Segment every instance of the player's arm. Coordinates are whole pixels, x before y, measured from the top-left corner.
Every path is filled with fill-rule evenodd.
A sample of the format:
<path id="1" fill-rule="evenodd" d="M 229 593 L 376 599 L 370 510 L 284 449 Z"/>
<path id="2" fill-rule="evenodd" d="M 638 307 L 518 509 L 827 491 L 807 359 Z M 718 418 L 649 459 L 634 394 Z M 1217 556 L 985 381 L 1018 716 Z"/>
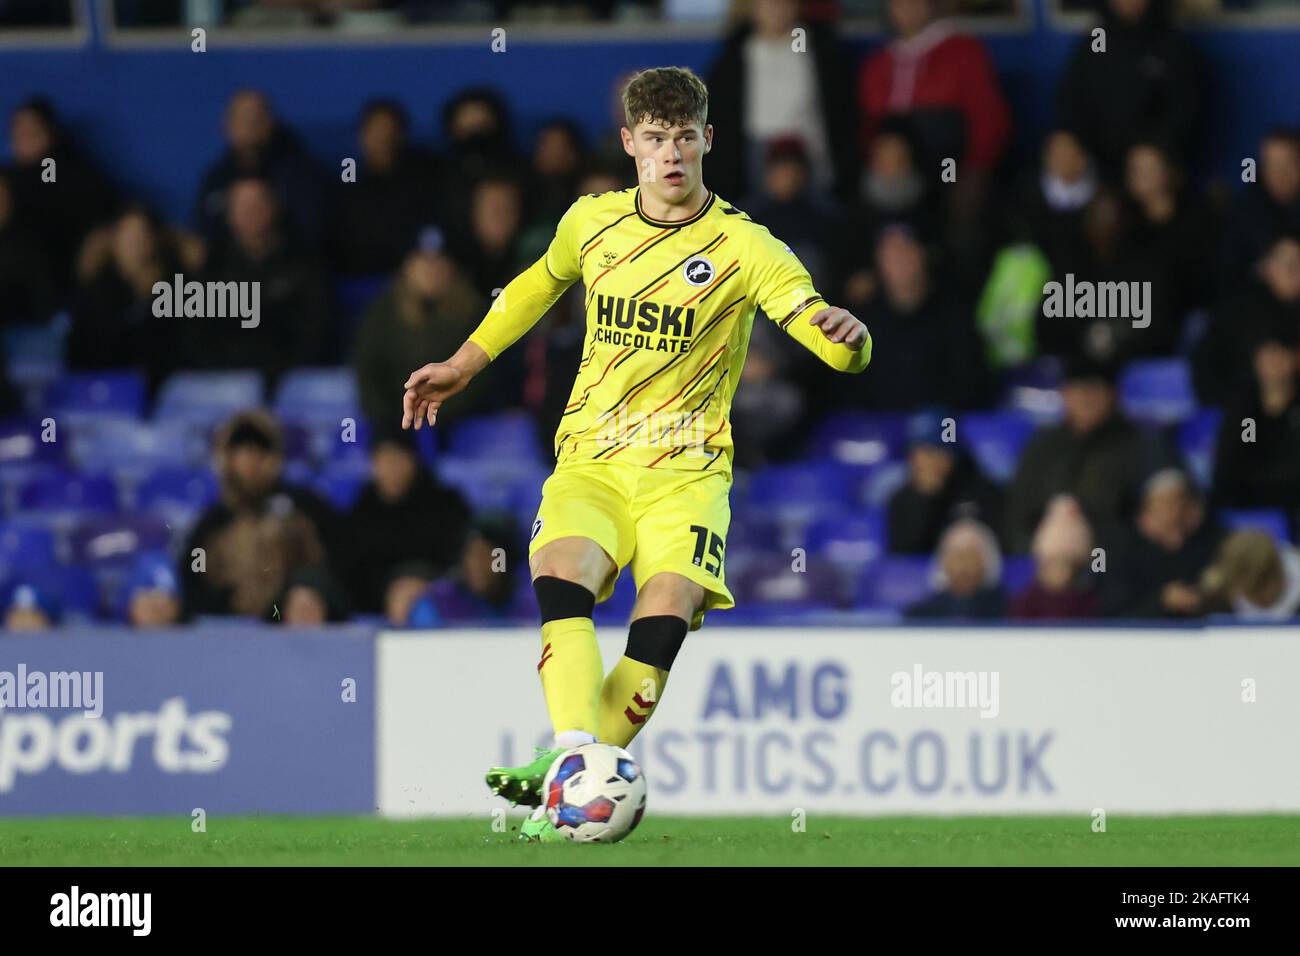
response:
<path id="1" fill-rule="evenodd" d="M 806 270 L 789 248 L 760 227 L 748 252 L 750 275 L 749 289 L 763 311 L 785 331 L 827 365 L 839 371 L 856 373 L 865 369 L 871 358 L 872 340 L 864 324 L 845 309 L 830 306 L 818 295 Z"/>
<path id="2" fill-rule="evenodd" d="M 547 251 L 540 259 L 510 282 L 495 299 L 483 320 L 456 353 L 447 361 L 428 364 L 412 373 L 406 382 L 403 403 L 403 428 L 420 428 L 425 421 L 432 427 L 442 403 L 465 388 L 471 379 L 533 327 L 581 274 L 576 237 L 580 200 L 565 214 Z"/>

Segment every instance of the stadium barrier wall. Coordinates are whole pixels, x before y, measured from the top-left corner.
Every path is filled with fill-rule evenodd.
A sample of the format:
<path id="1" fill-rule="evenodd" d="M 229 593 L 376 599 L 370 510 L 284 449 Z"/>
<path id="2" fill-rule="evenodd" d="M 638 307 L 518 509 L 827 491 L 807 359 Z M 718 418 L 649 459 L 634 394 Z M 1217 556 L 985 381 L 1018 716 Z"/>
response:
<path id="1" fill-rule="evenodd" d="M 1269 812 L 1300 812 L 1300 643 L 1294 628 L 1122 629 L 987 628 L 715 629 L 688 639 L 655 718 L 631 747 L 649 776 L 653 811 L 667 814 L 827 813 L 876 814 Z M 73 629 L 48 638 L 0 637 L 0 815 L 170 815 L 256 813 L 484 816 L 502 805 L 481 784 L 485 766 L 526 759 L 550 734 L 536 674 L 537 633 L 528 629 L 374 633 L 365 630 L 283 633 L 235 628 L 227 632 L 138 634 Z M 79 702 L 100 717 L 9 698 L 19 678 L 60 673 L 102 674 L 101 692 Z M 610 666 L 622 652 L 623 634 L 603 629 L 601 650 Z M 940 697 L 926 696 L 931 675 L 940 675 Z"/>
<path id="2" fill-rule="evenodd" d="M 374 633 L 302 632 L 291 637 L 263 631 L 205 634 L 182 631 L 152 635 L 98 633 L 88 628 L 46 637 L 0 636 L 0 774 L 0 815 L 171 815 L 252 813 L 357 814 L 374 811 Z M 87 674 L 79 709 L 35 706 L 33 674 Z M 28 700 L 5 698 L 6 681 L 27 687 Z M 99 717 L 86 716 L 85 709 L 103 710 Z"/>
<path id="3" fill-rule="evenodd" d="M 830 813 L 860 815 L 888 814 L 1089 813 L 1263 812 L 1300 810 L 1300 696 L 1295 693 L 1300 647 L 1295 630 L 1230 628 L 1202 630 L 898 629 L 823 631 L 714 629 L 687 640 L 653 720 L 630 747 L 648 776 L 652 812 L 671 814 Z M 497 805 L 480 782 L 486 765 L 522 762 L 550 738 L 547 718 L 535 671 L 536 637 L 463 631 L 426 637 L 395 633 L 378 639 L 378 807 L 387 816 L 487 814 Z M 927 703 L 923 691 L 929 672 L 984 675 L 989 707 L 894 706 Z M 607 666 L 622 654 L 623 636 L 600 641 Z"/>

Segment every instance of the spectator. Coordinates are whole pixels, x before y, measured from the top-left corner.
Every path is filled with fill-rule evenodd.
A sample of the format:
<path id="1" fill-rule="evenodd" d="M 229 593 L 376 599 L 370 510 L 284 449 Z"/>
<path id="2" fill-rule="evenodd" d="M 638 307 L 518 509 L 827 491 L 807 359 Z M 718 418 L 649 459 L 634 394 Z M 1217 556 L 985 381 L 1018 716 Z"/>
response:
<path id="1" fill-rule="evenodd" d="M 1224 541 L 1213 564 L 1203 576 L 1201 583 L 1209 608 L 1227 610 L 1240 619 L 1259 622 L 1288 620 L 1300 613 L 1300 553 L 1291 545 L 1277 542 L 1264 531 L 1242 530 L 1233 533 Z"/>
<path id="2" fill-rule="evenodd" d="M 205 275 L 206 281 L 247 283 L 258 290 L 259 313 L 256 325 L 245 326 L 243 319 L 209 317 L 185 320 L 184 332 L 189 343 L 189 365 L 200 368 L 257 368 L 272 383 L 286 369 L 330 360 L 325 344 L 331 341 L 328 298 L 323 275 L 315 258 L 290 240 L 274 193 L 266 181 L 247 177 L 232 183 L 226 193 L 229 240 L 216 246 L 209 259 Z"/>
<path id="3" fill-rule="evenodd" d="M 522 192 L 519 183 L 509 175 L 495 173 L 481 179 L 473 188 L 470 206 L 469 231 L 455 255 L 462 264 L 476 292 L 485 297 L 492 297 L 518 274 L 522 260 L 521 241 L 525 215 Z"/>
<path id="4" fill-rule="evenodd" d="M 862 144 L 867 148 L 887 116 L 907 113 L 921 142 L 921 169 L 938 171 L 941 160 L 953 157 L 967 173 L 984 177 L 997 166 L 1010 140 L 1010 114 L 991 61 L 980 40 L 958 33 L 941 15 L 937 0 L 888 0 L 887 19 L 898 37 L 867 57 L 858 77 L 858 100 L 862 121 Z"/>
<path id="5" fill-rule="evenodd" d="M 293 132 L 274 115 L 270 102 L 261 91 L 246 89 L 236 92 L 228 101 L 223 120 L 227 150 L 203 175 L 197 203 L 196 217 L 202 235 L 210 242 L 219 243 L 227 238 L 230 225 L 230 190 L 237 183 L 250 177 L 265 180 L 286 215 L 284 227 L 298 242 L 319 235 L 321 212 L 320 180 L 314 163 Z"/>
<path id="6" fill-rule="evenodd" d="M 1166 144 L 1176 164 L 1185 165 L 1192 157 L 1197 118 L 1204 105 L 1203 72 L 1200 55 L 1186 35 L 1173 24 L 1172 5 L 1168 0 L 1101 0 L 1101 25 L 1105 32 L 1105 52 L 1094 51 L 1095 38 L 1089 32 L 1080 37 L 1059 89 L 1059 113 L 1064 124 L 1078 131 L 1088 151 L 1098 159 L 1104 174 L 1119 178 L 1128 149 L 1141 138 L 1152 138 Z"/>
<path id="7" fill-rule="evenodd" d="M 283 625 L 296 628 L 320 627 L 327 624 L 346 622 L 350 616 L 347 600 L 341 588 L 327 569 L 321 566 L 308 566 L 299 568 L 291 573 L 284 589 L 274 605 L 269 618 L 275 621 L 277 613 Z"/>
<path id="8" fill-rule="evenodd" d="M 1255 391 L 1253 368 L 1255 344 L 1272 338 L 1283 343 L 1293 341 L 1300 332 L 1300 236 L 1284 234 L 1275 241 L 1257 267 L 1258 281 L 1216 309 L 1206 332 L 1193 351 L 1192 368 L 1196 394 L 1202 403 L 1220 405 L 1232 402 Z"/>
<path id="9" fill-rule="evenodd" d="M 1300 503 L 1300 351 L 1300 328 L 1294 326 L 1289 330 L 1277 330 L 1277 334 L 1265 336 L 1253 350 L 1254 384 L 1242 393 L 1231 396 L 1220 427 L 1215 456 L 1214 502 L 1219 506 L 1233 508 L 1287 508 L 1294 522 Z"/>
<path id="10" fill-rule="evenodd" d="M 1287 234 L 1300 235 L 1300 129 L 1278 128 L 1268 134 L 1259 146 L 1258 184 L 1249 183 L 1238 194 L 1231 205 L 1222 241 L 1223 277 L 1226 284 L 1236 284 L 1249 279 L 1251 267 L 1261 258 L 1280 236 Z"/>
<path id="11" fill-rule="evenodd" d="M 907 482 L 891 496 L 888 507 L 888 538 L 891 551 L 897 553 L 932 553 L 939 544 L 941 535 L 959 519 L 975 519 L 995 527 L 1000 523 L 1000 489 L 981 474 L 973 460 L 956 440 L 957 432 L 946 434 L 945 420 L 941 413 L 921 412 L 909 420 L 909 442 Z"/>
<path id="12" fill-rule="evenodd" d="M 10 118 L 10 151 L 14 162 L 7 172 L 16 216 L 34 232 L 39 246 L 39 257 L 48 264 L 56 290 L 61 293 L 70 288 L 76 252 L 88 230 L 110 218 L 117 196 L 112 184 L 87 155 L 79 150 L 63 130 L 53 107 L 46 99 L 33 98 L 16 107 Z"/>
<path id="13" fill-rule="evenodd" d="M 1140 486 L 1150 474 L 1175 461 L 1167 448 L 1126 419 L 1118 408 L 1113 366 L 1077 359 L 1068 365 L 1060 393 L 1064 410 L 1064 422 L 1040 429 L 1026 446 L 1005 496 L 1007 547 L 1013 553 L 1026 553 L 1050 502 L 1056 495 L 1067 494 L 1075 497 L 1090 520 L 1096 527 L 1129 521 Z"/>
<path id="14" fill-rule="evenodd" d="M 1099 178 L 1095 165 L 1075 133 L 1069 129 L 1057 128 L 1044 137 L 1039 166 L 1032 171 L 1030 179 L 1021 185 L 1011 206 L 1009 230 L 1013 239 L 1033 243 L 1048 257 L 1056 280 L 1063 281 L 1066 273 L 1085 271 L 1084 212 L 1099 190 Z"/>
<path id="15" fill-rule="evenodd" d="M 1204 502 L 1185 472 L 1172 468 L 1159 471 L 1145 483 L 1136 523 L 1109 536 L 1106 573 L 1102 579 L 1102 612 L 1109 617 L 1186 617 L 1200 613 L 1201 598 L 1197 585 L 1224 536 L 1221 527 L 1207 519 Z"/>
<path id="16" fill-rule="evenodd" d="M 449 145 L 441 206 L 448 210 L 452 234 L 457 246 L 465 244 L 470 230 L 471 209 L 470 200 L 480 179 L 499 170 L 517 169 L 521 164 L 514 150 L 510 135 L 511 119 L 505 100 L 492 89 L 478 87 L 465 90 L 453 97 L 442 109 L 442 124 L 444 136 Z"/>
<path id="17" fill-rule="evenodd" d="M 512 571 L 512 560 L 518 549 L 518 537 L 511 521 L 483 517 L 476 519 L 466 540 L 457 570 L 450 575 L 433 582 L 411 608 L 408 626 L 426 628 L 467 621 L 518 619 L 527 613 L 517 598 L 519 579 Z"/>
<path id="18" fill-rule="evenodd" d="M 853 135 L 851 89 L 847 65 L 839 40 L 828 25 L 801 19 L 797 0 L 755 0 L 751 15 L 739 22 L 729 34 L 707 80 L 710 96 L 710 120 L 719 130 L 708 161 L 710 182 L 723 197 L 741 197 L 756 189 L 763 179 L 764 159 L 771 142 L 798 137 L 808 158 L 810 184 L 815 191 L 850 195 L 855 186 L 856 148 Z M 803 46 L 795 49 L 794 29 L 803 29 Z"/>
<path id="19" fill-rule="evenodd" d="M 139 629 L 161 628 L 177 624 L 181 616 L 181 591 L 174 564 L 164 553 L 143 553 L 136 561 L 124 589 L 125 619 L 131 627 Z"/>
<path id="20" fill-rule="evenodd" d="M 428 562 L 414 561 L 403 563 L 392 569 L 385 585 L 383 607 L 384 618 L 391 627 L 406 627 L 412 608 L 441 572 L 438 568 Z"/>
<path id="21" fill-rule="evenodd" d="M 172 286 L 174 275 L 182 269 L 179 253 L 169 233 L 149 211 L 141 206 L 130 206 L 110 226 L 91 232 L 82 253 L 65 356 L 68 367 L 79 370 L 142 367 L 153 388 L 177 365 L 177 319 L 156 317 L 154 313 L 154 287 L 159 281 Z"/>
<path id="22" fill-rule="evenodd" d="M 329 208 L 327 229 L 329 260 L 334 271 L 347 275 L 379 275 L 395 271 L 426 225 L 445 220 L 446 213 L 439 201 L 439 171 L 434 157 L 408 143 L 408 116 L 400 104 L 391 100 L 373 100 L 362 109 L 358 132 L 360 154 L 354 182 L 341 181 L 333 186 L 333 200 Z"/>
<path id="23" fill-rule="evenodd" d="M 364 613 L 378 613 L 383 609 L 386 587 L 395 568 L 416 561 L 427 563 L 439 574 L 451 568 L 460 555 L 470 516 L 468 505 L 456 490 L 437 481 L 420 461 L 414 448 L 414 432 L 401 430 L 392 412 L 377 425 L 371 451 L 371 476 L 346 519 L 349 547 L 343 563 L 343 579 L 349 583 L 356 608 Z"/>
<path id="24" fill-rule="evenodd" d="M 58 301 L 53 272 L 38 233 L 22 221 L 15 207 L 15 197 L 9 174 L 0 170 L 0 303 L 5 304 L 0 319 L 6 327 L 11 323 L 38 323 L 50 318 Z"/>
<path id="25" fill-rule="evenodd" d="M 555 226 L 579 193 L 579 185 L 587 152 L 584 137 L 580 128 L 575 122 L 565 119 L 553 119 L 542 126 L 536 137 L 530 173 L 529 196 L 533 209 L 534 225 L 538 230 L 547 232 L 542 242 L 549 242 Z M 544 245 L 537 253 L 538 258 L 544 251 Z"/>
<path id="26" fill-rule="evenodd" d="M 868 234 L 887 222 L 899 222 L 909 224 L 922 236 L 936 236 L 942 234 L 942 215 L 937 203 L 937 197 L 930 185 L 934 178 L 924 175 L 915 135 L 908 120 L 902 117 L 891 117 L 884 120 L 872 139 L 863 169 L 860 187 L 861 219 L 860 231 Z"/>
<path id="27" fill-rule="evenodd" d="M 1078 502 L 1067 494 L 1052 498 L 1033 537 L 1032 552 L 1035 568 L 1035 578 L 1028 588 L 1012 599 L 1009 606 L 1009 617 L 1013 619 L 1054 619 L 1091 618 L 1098 614 L 1099 606 L 1090 566 L 1093 542 L 1092 531 Z"/>
<path id="28" fill-rule="evenodd" d="M 1001 558 L 995 537 L 987 525 L 972 519 L 960 519 L 945 530 L 939 541 L 934 580 L 934 593 L 909 607 L 904 612 L 907 618 L 938 619 L 989 619 L 1003 617 L 1005 608 L 1005 597 L 1000 586 Z"/>
<path id="29" fill-rule="evenodd" d="M 248 615 L 264 619 L 294 571 L 306 566 L 326 564 L 332 554 L 340 553 L 336 518 L 331 508 L 311 491 L 287 484 L 283 479 L 283 441 L 278 424 L 263 412 L 243 412 L 226 424 L 217 438 L 215 461 L 222 497 L 201 515 L 184 548 L 180 563 L 186 618 L 198 615 Z"/>
<path id="30" fill-rule="evenodd" d="M 358 332 L 354 356 L 362 408 L 372 423 L 400 420 L 402 388 L 415 363 L 451 357 L 477 325 L 486 310 L 486 298 L 477 295 L 454 262 L 444 254 L 442 232 L 431 227 L 420 234 L 418 247 L 408 254 L 394 282 L 365 312 Z M 440 423 L 455 421 L 458 416 L 481 410 L 490 390 L 491 376 L 479 384 L 476 378 L 440 415 Z"/>
<path id="31" fill-rule="evenodd" d="M 853 400 L 869 408 L 906 410 L 932 404 L 958 409 L 979 407 L 987 397 L 988 377 L 982 362 L 983 351 L 970 309 L 952 297 L 930 274 L 923 245 L 910 228 L 896 225 L 884 228 L 874 246 L 880 288 L 867 308 L 859 314 L 872 335 L 875 350 L 881 355 L 908 356 L 908 362 L 875 362 L 849 386 L 834 383 L 837 390 L 854 389 Z"/>
<path id="32" fill-rule="evenodd" d="M 15 632 L 33 632 L 49 630 L 59 623 L 61 610 L 57 596 L 46 588 L 20 580 L 9 587 L 4 604 L 3 630 Z"/>

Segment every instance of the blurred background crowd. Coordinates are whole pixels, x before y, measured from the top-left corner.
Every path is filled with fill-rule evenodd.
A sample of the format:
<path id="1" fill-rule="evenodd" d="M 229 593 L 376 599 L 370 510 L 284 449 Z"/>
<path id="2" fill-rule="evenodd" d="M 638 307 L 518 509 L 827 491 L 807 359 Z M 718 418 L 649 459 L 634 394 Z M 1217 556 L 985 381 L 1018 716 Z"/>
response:
<path id="1" fill-rule="evenodd" d="M 1012 2 L 592 2 L 117 2 L 114 15 L 128 28 L 207 22 L 261 29 L 539 18 L 643 23 L 729 13 L 706 77 L 717 134 L 705 182 L 793 247 L 828 300 L 854 311 L 872 331 L 876 359 L 862 376 L 834 376 L 760 315 L 733 410 L 737 478 L 725 567 L 739 606 L 725 621 L 1198 619 L 1214 613 L 1283 621 L 1300 606 L 1300 313 L 1300 115 L 1279 116 L 1260 142 L 1240 142 L 1244 182 L 1223 184 L 1198 172 L 1215 75 L 1164 0 L 1104 0 L 1098 12 L 1108 48 L 1098 55 L 1085 31 L 1057 79 L 1050 130 L 1017 151 L 1016 121 L 987 47 L 945 14 L 1012 15 Z M 436 140 L 397 98 L 374 98 L 354 117 L 356 181 L 339 181 L 339 157 L 315 155 L 266 90 L 239 89 L 217 117 L 225 147 L 200 170 L 188 217 L 163 217 L 45 97 L 28 98 L 8 115 L 7 161 L 0 171 L 0 310 L 7 373 L 0 396 L 0 610 L 13 630 L 91 620 L 145 627 L 212 618 L 306 625 L 366 619 L 397 627 L 535 620 L 524 541 L 552 458 L 551 439 L 572 383 L 584 332 L 580 289 L 565 295 L 534 330 L 445 408 L 433 433 L 399 430 L 401 385 L 413 367 L 450 356 L 484 315 L 494 293 L 545 250 L 559 217 L 577 196 L 635 185 L 613 121 L 597 136 L 557 108 L 524 139 L 499 88 L 471 84 L 442 103 Z M 261 283 L 261 323 L 154 316 L 152 287 L 180 272 L 187 280 Z M 1148 319 L 1045 317 L 1044 285 L 1073 281 L 1149 283 Z M 0 1 L 2 25 L 57 28 L 70 5 Z M 889 31 L 860 55 L 838 33 L 845 14 L 881 16 Z M 599 619 L 624 622 L 634 594 L 624 579 Z M 806 52 L 790 54 L 793 29 L 805 30 Z"/>

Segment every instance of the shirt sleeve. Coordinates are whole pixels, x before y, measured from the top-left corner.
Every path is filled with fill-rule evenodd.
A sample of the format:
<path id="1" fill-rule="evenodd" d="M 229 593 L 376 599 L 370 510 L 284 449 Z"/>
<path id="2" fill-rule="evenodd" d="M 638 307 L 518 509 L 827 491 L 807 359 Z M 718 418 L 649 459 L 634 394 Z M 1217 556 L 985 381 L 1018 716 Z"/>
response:
<path id="1" fill-rule="evenodd" d="M 809 324 L 811 316 L 828 304 L 816 291 L 807 270 L 789 248 L 764 227 L 758 226 L 745 257 L 749 275 L 748 288 L 757 305 L 783 330 L 826 364 L 839 371 L 856 373 L 865 369 L 871 359 L 872 341 L 869 333 L 861 348 L 855 351 L 842 343 L 835 343 L 826 338 L 819 329 Z"/>
<path id="2" fill-rule="evenodd" d="M 578 252 L 578 230 L 585 213 L 582 199 L 578 199 L 564 215 L 557 227 L 556 233 L 545 254 L 508 284 L 494 299 L 486 315 L 468 339 L 486 352 L 490 359 L 494 359 L 531 329 L 581 274 Z"/>

